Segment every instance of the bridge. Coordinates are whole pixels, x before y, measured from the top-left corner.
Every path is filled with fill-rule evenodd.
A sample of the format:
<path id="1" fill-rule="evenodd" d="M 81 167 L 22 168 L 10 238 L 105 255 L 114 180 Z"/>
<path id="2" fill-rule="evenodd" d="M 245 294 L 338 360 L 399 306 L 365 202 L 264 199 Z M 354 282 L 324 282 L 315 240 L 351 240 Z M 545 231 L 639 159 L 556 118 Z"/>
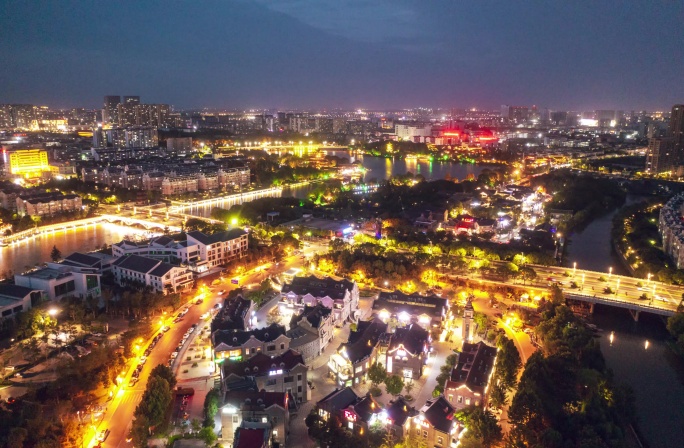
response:
<path id="1" fill-rule="evenodd" d="M 128 226 L 136 225 L 150 230 L 164 231 L 167 227 L 169 231 L 177 232 L 181 230 L 180 226 L 169 225 L 163 222 L 157 222 L 126 216 L 104 214 L 96 217 L 77 220 L 37 227 L 5 236 L 0 236 L 0 245 L 10 245 L 25 239 L 62 231 L 68 231 L 100 225 L 105 222 Z"/>
<path id="2" fill-rule="evenodd" d="M 174 201 L 169 209 L 169 214 L 179 214 L 186 215 L 185 210 L 204 207 L 219 207 L 228 209 L 234 205 L 242 204 L 248 202 L 258 199 L 268 197 L 282 197 L 283 187 L 272 187 L 270 188 L 248 191 L 230 195 L 189 202 L 182 202 Z M 201 219 L 208 219 L 201 217 Z"/>

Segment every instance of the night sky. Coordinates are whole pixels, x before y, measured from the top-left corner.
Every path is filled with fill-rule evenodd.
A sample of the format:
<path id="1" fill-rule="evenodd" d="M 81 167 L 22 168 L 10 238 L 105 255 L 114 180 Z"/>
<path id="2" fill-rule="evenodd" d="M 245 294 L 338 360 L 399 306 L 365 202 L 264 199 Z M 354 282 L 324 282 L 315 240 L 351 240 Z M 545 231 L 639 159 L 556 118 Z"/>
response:
<path id="1" fill-rule="evenodd" d="M 232 108 L 354 108 L 461 107 L 498 108 L 502 103 L 575 110 L 610 109 L 662 110 L 684 100 L 684 1 L 532 1 L 386 0 L 116 1 L 0 1 L 0 103 L 27 103 L 63 107 L 101 107 L 104 94 L 140 95 L 143 102 L 167 102 L 178 108 L 209 107 Z"/>

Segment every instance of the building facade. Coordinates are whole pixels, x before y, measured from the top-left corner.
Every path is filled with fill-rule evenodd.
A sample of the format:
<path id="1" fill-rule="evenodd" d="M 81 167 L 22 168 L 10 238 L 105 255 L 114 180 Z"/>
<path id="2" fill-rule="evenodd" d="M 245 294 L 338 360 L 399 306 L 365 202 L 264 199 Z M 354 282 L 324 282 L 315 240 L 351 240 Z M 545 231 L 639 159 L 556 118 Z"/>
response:
<path id="1" fill-rule="evenodd" d="M 333 310 L 333 320 L 336 326 L 341 327 L 348 320 L 355 320 L 359 299 L 359 291 L 357 283 L 346 280 L 337 281 L 329 277 L 319 278 L 312 275 L 308 277 L 294 277 L 291 282 L 283 285 L 281 292 L 281 300 L 289 307 L 299 314 L 306 306 L 313 307 L 319 304 Z"/>

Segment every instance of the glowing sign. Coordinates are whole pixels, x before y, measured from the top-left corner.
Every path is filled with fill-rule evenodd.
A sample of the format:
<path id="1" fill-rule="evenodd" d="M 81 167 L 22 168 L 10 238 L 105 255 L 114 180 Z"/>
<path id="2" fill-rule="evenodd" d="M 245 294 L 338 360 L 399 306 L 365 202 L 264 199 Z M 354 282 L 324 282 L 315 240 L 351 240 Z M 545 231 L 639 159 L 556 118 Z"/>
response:
<path id="1" fill-rule="evenodd" d="M 343 415 L 344 413 L 344 418 L 352 422 L 356 422 L 357 418 L 356 413 L 355 415 L 352 411 L 346 410 L 344 410 Z"/>
<path id="2" fill-rule="evenodd" d="M 269 372 L 269 376 L 271 376 L 278 375 L 283 373 L 283 370 L 281 369 L 277 369 L 279 370 L 274 370 Z"/>

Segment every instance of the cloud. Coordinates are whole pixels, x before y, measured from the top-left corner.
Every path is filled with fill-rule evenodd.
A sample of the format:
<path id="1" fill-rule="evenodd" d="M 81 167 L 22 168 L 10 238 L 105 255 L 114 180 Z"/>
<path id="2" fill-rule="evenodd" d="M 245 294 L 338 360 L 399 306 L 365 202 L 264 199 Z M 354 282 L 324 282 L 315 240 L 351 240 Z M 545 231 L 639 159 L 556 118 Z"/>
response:
<path id="1" fill-rule="evenodd" d="M 371 43 L 395 44 L 399 40 L 403 41 L 416 39 L 422 42 L 426 38 L 425 28 L 420 25 L 419 17 L 420 13 L 411 5 L 401 1 L 369 0 L 256 0 L 256 2 L 269 9 L 289 16 L 317 29 L 355 41 Z M 412 47 L 404 42 L 397 46 Z M 424 47 L 422 43 L 418 47 Z"/>

